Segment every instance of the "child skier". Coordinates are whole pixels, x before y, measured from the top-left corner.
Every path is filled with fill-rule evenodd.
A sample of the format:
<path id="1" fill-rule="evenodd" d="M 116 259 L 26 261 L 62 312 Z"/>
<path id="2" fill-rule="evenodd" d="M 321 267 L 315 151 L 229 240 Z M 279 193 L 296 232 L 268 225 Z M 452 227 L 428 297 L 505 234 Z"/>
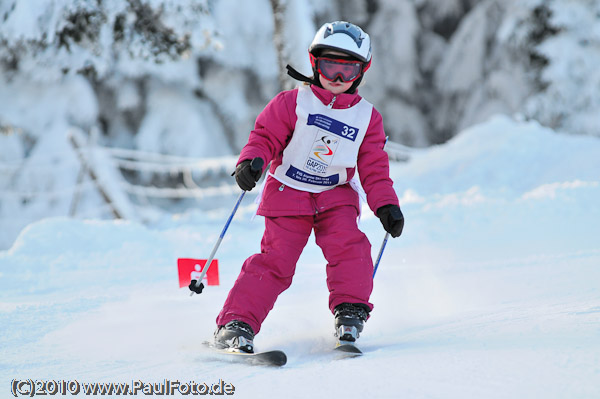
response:
<path id="1" fill-rule="evenodd" d="M 254 337 L 279 295 L 290 286 L 297 262 L 312 231 L 328 263 L 326 270 L 330 309 L 334 315 L 336 336 L 340 341 L 355 342 L 373 306 L 368 300 L 373 289 L 371 247 L 368 238 L 358 229 L 359 195 L 349 183 L 357 170 L 370 207 L 380 219 L 384 229 L 394 237 L 400 236 L 404 223 L 397 197 L 389 177 L 389 161 L 384 149 L 385 135 L 381 116 L 372 105 L 357 94 L 357 88 L 371 63 L 370 37 L 359 27 L 343 20 L 322 25 L 308 49 L 314 76 L 306 77 L 288 65 L 288 75 L 307 84 L 276 96 L 259 115 L 247 144 L 241 152 L 235 173 L 236 180 L 241 189 L 248 191 L 254 188 L 263 171 L 253 171 L 250 165 L 253 159 L 261 158 L 265 165 L 271 163 L 257 213 L 265 217 L 265 229 L 260 252 L 247 259 L 218 317 L 214 343 L 218 348 L 252 353 Z"/>

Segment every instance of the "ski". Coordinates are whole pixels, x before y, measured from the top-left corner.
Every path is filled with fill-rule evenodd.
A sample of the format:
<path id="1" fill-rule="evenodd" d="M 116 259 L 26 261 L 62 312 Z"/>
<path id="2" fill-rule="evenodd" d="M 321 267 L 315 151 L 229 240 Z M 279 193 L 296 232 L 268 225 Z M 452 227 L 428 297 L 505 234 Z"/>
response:
<path id="1" fill-rule="evenodd" d="M 342 358 L 353 357 L 361 356 L 363 353 L 355 344 L 350 342 L 338 341 L 334 349 Z"/>
<path id="2" fill-rule="evenodd" d="M 215 347 L 212 343 L 205 341 L 204 345 L 209 348 L 218 355 L 222 355 L 231 361 L 236 362 L 244 363 L 252 365 L 271 366 L 281 367 L 287 363 L 287 356 L 282 350 L 274 350 L 254 353 L 238 352 L 234 352 Z"/>

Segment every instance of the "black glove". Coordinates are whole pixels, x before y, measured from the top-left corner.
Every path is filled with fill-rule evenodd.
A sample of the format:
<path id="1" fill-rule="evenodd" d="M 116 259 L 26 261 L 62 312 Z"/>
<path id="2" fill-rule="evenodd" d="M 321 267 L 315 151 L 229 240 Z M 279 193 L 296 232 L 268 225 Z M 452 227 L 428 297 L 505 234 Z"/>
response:
<path id="1" fill-rule="evenodd" d="M 390 233 L 391 236 L 395 238 L 400 236 L 402 232 L 404 225 L 404 218 L 399 206 L 395 205 L 386 205 L 381 207 L 377 210 L 377 214 L 386 232 Z"/>
<path id="2" fill-rule="evenodd" d="M 240 163 L 236 168 L 234 173 L 236 181 L 238 185 L 241 189 L 245 191 L 249 191 L 253 189 L 256 185 L 256 183 L 260 178 L 262 174 L 262 168 L 264 164 L 264 159 L 257 157 L 252 160 L 245 160 Z"/>
<path id="3" fill-rule="evenodd" d="M 197 280 L 191 280 L 190 285 L 188 286 L 190 290 L 198 294 L 201 294 L 204 287 L 203 283 L 199 283 L 201 284 L 198 286 L 196 286 L 196 284 Z"/>

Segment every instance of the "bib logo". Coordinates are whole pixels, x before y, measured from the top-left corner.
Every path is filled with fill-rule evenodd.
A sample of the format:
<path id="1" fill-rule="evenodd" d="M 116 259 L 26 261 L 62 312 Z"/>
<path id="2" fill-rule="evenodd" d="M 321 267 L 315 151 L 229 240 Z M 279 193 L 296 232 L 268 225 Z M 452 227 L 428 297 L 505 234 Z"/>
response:
<path id="1" fill-rule="evenodd" d="M 328 167 L 331 163 L 339 142 L 339 138 L 329 134 L 320 129 L 314 142 L 305 165 L 305 170 L 319 174 L 326 174 Z"/>

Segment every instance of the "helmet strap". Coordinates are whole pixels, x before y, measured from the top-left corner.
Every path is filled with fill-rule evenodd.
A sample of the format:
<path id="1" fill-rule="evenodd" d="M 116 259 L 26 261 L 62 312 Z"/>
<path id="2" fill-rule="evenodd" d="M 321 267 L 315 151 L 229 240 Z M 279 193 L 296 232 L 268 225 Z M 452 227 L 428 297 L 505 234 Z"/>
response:
<path id="1" fill-rule="evenodd" d="M 287 74 L 294 79 L 312 84 L 314 84 L 320 87 L 321 85 L 316 76 L 312 77 L 308 77 L 304 75 L 299 72 L 294 68 L 288 64 L 286 67 L 287 71 Z"/>

